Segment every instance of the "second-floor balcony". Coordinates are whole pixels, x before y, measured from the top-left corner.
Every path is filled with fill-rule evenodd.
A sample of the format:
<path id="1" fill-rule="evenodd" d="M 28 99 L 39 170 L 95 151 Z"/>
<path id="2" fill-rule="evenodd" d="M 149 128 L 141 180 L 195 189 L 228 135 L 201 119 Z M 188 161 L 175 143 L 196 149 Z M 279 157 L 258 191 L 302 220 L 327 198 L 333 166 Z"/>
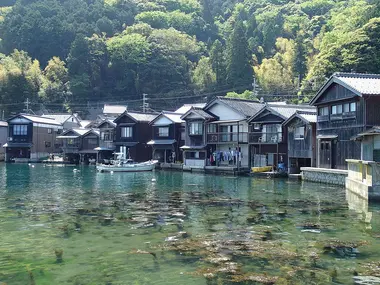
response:
<path id="1" fill-rule="evenodd" d="M 264 132 L 262 133 L 250 133 L 249 136 L 249 141 L 250 143 L 254 143 L 261 144 L 259 143 L 268 144 L 275 144 L 283 142 L 282 132 L 274 132 L 272 133 Z"/>
<path id="2" fill-rule="evenodd" d="M 218 143 L 216 144 L 223 143 L 248 143 L 248 133 L 246 132 L 221 132 L 217 133 L 208 133 L 207 136 L 207 143 Z"/>
<path id="3" fill-rule="evenodd" d="M 105 149 L 114 150 L 115 148 L 115 143 L 112 141 L 106 141 L 100 140 L 99 142 L 99 146 L 101 149 Z"/>

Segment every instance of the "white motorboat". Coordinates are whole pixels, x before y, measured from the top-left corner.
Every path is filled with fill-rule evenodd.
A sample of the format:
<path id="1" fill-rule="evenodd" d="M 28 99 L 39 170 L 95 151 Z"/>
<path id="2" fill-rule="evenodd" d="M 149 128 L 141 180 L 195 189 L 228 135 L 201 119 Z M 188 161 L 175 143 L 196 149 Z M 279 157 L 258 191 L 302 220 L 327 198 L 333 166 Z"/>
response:
<path id="1" fill-rule="evenodd" d="M 144 162 L 139 163 L 135 162 L 131 159 L 130 158 L 126 159 L 126 152 L 124 151 L 120 153 L 115 153 L 116 157 L 116 159 L 110 161 L 110 164 L 98 164 L 96 167 L 99 172 L 133 172 L 148 171 L 152 171 L 155 167 L 155 165 L 159 162 L 156 160 L 152 160 Z"/>
<path id="2" fill-rule="evenodd" d="M 155 167 L 155 166 L 158 161 L 154 160 L 155 161 L 148 161 L 140 163 L 133 162 L 132 160 L 118 161 L 114 160 L 116 161 L 111 161 L 114 162 L 108 165 L 103 164 L 97 165 L 97 170 L 101 172 L 131 172 L 148 171 L 152 171 Z"/>

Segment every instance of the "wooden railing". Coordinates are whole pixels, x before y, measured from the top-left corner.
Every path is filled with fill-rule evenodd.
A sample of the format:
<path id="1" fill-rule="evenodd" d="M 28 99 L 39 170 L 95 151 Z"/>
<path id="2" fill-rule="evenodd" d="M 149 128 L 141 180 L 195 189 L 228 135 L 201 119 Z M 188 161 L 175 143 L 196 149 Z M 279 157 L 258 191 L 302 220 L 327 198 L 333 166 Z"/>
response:
<path id="1" fill-rule="evenodd" d="M 282 134 L 281 132 L 270 133 L 264 132 L 266 133 L 250 133 L 249 136 L 249 142 L 252 143 L 260 143 L 273 144 L 280 143 L 283 141 Z"/>

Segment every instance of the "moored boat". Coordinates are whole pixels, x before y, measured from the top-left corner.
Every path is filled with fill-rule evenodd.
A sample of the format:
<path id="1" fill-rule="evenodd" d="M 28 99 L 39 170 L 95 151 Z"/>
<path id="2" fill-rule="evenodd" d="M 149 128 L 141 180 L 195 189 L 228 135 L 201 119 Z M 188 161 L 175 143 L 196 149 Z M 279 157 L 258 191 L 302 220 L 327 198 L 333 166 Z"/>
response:
<path id="1" fill-rule="evenodd" d="M 144 162 L 138 163 L 139 162 L 135 162 L 130 158 L 126 159 L 127 154 L 126 152 L 126 148 L 122 147 L 120 153 L 115 153 L 116 159 L 110 161 L 110 164 L 98 164 L 96 167 L 99 172 L 133 172 L 148 171 L 152 171 L 155 167 L 155 165 L 159 162 L 156 160 L 152 160 Z M 129 149 L 128 151 L 128 156 L 129 154 Z"/>

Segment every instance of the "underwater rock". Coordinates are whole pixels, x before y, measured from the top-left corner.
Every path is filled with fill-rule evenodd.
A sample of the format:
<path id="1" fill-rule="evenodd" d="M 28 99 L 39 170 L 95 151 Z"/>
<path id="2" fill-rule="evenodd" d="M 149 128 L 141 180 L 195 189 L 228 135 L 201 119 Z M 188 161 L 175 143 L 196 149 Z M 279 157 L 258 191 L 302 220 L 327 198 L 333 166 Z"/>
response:
<path id="1" fill-rule="evenodd" d="M 357 248 L 368 243 L 367 241 L 358 241 L 348 242 L 337 240 L 329 240 L 323 247 L 324 252 L 327 253 L 334 253 L 334 254 L 339 256 L 340 257 L 352 257 L 356 256 L 359 252 L 358 252 Z"/>
<path id="2" fill-rule="evenodd" d="M 237 282 L 252 281 L 260 284 L 271 285 L 275 284 L 278 279 L 278 277 L 274 276 L 269 276 L 265 274 L 248 273 L 246 274 L 240 275 L 236 275 L 232 276 L 232 282 Z"/>

